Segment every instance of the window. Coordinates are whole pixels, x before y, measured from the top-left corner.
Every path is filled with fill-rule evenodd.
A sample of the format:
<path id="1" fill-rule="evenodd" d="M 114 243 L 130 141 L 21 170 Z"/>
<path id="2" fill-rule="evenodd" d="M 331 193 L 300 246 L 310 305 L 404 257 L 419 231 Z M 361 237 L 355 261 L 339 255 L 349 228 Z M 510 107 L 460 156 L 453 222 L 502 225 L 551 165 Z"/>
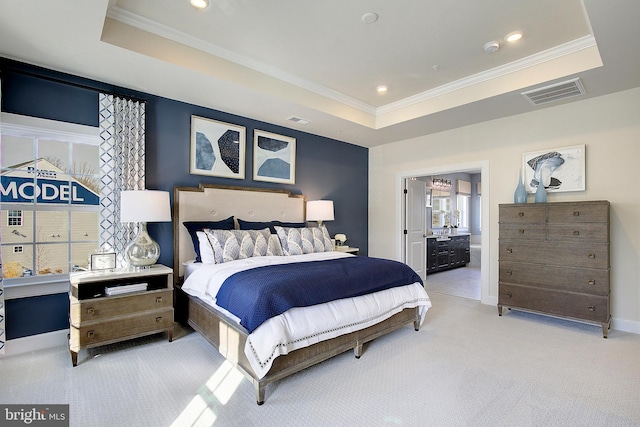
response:
<path id="1" fill-rule="evenodd" d="M 9 210 L 8 213 L 8 217 L 7 226 L 14 226 L 18 227 L 22 226 L 23 222 L 22 221 L 22 211 L 20 210 Z"/>
<path id="2" fill-rule="evenodd" d="M 470 226 L 470 208 L 469 210 L 470 202 L 470 196 L 463 194 L 457 194 L 457 210 L 453 212 L 456 218 L 458 227 L 461 228 L 468 229 Z"/>
<path id="3" fill-rule="evenodd" d="M 41 275 L 65 274 L 77 267 L 86 267 L 89 254 L 98 248 L 99 215 L 99 144 L 98 129 L 89 127 L 2 113 L 3 128 L 0 143 L 0 164 L 2 171 L 0 190 L 2 223 L 9 225 L 2 228 L 1 244 L 3 263 L 3 276 L 7 279 Z"/>

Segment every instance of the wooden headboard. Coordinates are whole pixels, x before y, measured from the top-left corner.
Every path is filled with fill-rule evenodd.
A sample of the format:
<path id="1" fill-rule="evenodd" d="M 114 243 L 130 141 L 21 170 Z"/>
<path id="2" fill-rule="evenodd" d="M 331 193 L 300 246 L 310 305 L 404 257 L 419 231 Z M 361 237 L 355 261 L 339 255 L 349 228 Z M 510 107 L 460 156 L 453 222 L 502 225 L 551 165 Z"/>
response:
<path id="1" fill-rule="evenodd" d="M 177 282 L 184 274 L 184 268 L 183 263 L 195 258 L 192 241 L 186 228 L 181 224 L 185 221 L 220 221 L 232 216 L 238 219 L 249 221 L 264 221 L 279 220 L 285 222 L 304 222 L 306 217 L 306 197 L 302 195 L 296 195 L 284 190 L 276 190 L 268 189 L 200 184 L 199 187 L 174 187 L 174 210 L 173 214 L 174 228 L 174 277 Z"/>

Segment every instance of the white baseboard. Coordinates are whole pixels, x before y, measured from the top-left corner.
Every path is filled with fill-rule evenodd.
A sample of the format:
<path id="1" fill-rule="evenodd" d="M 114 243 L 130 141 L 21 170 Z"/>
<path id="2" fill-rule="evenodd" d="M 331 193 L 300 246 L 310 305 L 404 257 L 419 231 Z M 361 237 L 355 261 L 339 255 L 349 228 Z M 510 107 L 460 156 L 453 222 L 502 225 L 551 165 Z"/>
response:
<path id="1" fill-rule="evenodd" d="M 640 334 L 640 322 L 626 320 L 622 319 L 612 318 L 611 321 L 611 329 L 638 334 Z"/>
<path id="2" fill-rule="evenodd" d="M 67 336 L 70 330 L 66 329 L 57 331 L 10 340 L 5 343 L 5 356 L 12 356 L 29 352 L 42 350 L 50 348 L 69 345 Z"/>

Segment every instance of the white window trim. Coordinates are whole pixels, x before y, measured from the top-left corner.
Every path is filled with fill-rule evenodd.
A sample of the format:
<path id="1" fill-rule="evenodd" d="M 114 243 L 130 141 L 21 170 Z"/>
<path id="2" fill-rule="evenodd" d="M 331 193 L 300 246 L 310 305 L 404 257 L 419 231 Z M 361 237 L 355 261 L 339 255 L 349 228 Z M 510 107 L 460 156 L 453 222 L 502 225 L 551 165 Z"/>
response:
<path id="1" fill-rule="evenodd" d="M 0 116 L 0 133 L 16 136 L 28 136 L 57 137 L 69 142 L 84 143 L 90 142 L 100 145 L 99 127 L 94 127 L 26 116 L 2 112 Z M 69 292 L 69 274 L 60 274 L 58 275 L 43 275 L 26 278 L 8 279 L 3 279 L 4 293 L 5 300 Z"/>

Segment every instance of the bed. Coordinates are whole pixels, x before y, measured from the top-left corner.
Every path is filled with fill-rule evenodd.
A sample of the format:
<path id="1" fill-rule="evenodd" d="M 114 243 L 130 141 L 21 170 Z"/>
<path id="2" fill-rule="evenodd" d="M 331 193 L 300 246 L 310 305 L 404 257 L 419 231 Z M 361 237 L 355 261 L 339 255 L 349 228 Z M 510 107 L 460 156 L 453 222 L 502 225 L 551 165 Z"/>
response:
<path id="1" fill-rule="evenodd" d="M 236 312 L 234 306 L 223 308 L 224 295 L 234 295 L 229 284 L 234 278 L 240 287 L 248 280 L 241 274 L 263 277 L 262 271 L 276 272 L 275 277 L 281 278 L 283 274 L 301 274 L 330 264 L 333 270 L 361 263 L 359 268 L 370 269 L 375 260 L 330 250 L 326 229 L 306 226 L 305 219 L 306 197 L 285 191 L 208 185 L 202 184 L 198 187 L 175 187 L 174 192 L 174 277 L 176 281 L 176 309 L 178 320 L 183 312 L 183 319 L 206 339 L 254 385 L 257 404 L 264 404 L 267 385 L 353 348 L 355 357 L 360 358 L 365 343 L 411 323 L 417 332 L 431 303 L 421 283 L 403 270 L 400 278 L 387 274 L 395 284 L 382 289 L 372 280 L 364 280 L 374 292 L 363 291 L 338 299 L 326 297 L 326 301 L 306 307 L 277 306 L 275 313 L 261 314 L 266 320 L 250 320 Z M 239 258 L 236 247 L 229 259 L 219 246 L 218 236 L 247 236 L 251 233 L 256 252 Z M 312 233 L 312 250 L 300 254 L 287 233 L 294 237 L 304 233 Z M 321 289 L 335 288 L 336 292 L 343 287 L 323 274 Z M 391 264 L 380 267 L 387 271 L 395 267 L 396 261 L 380 260 Z M 282 324 L 293 325 L 292 330 L 279 331 Z M 244 229 L 253 227 L 253 231 L 236 231 L 240 226 Z M 277 226 L 264 229 L 265 222 Z M 211 222 L 214 226 L 208 231 L 203 231 Z M 280 286 L 278 279 L 268 286 Z M 227 302 L 233 304 L 235 298 L 229 297 Z M 204 242 L 214 243 L 210 249 Z M 370 310 L 371 305 L 377 309 L 375 313 Z"/>

